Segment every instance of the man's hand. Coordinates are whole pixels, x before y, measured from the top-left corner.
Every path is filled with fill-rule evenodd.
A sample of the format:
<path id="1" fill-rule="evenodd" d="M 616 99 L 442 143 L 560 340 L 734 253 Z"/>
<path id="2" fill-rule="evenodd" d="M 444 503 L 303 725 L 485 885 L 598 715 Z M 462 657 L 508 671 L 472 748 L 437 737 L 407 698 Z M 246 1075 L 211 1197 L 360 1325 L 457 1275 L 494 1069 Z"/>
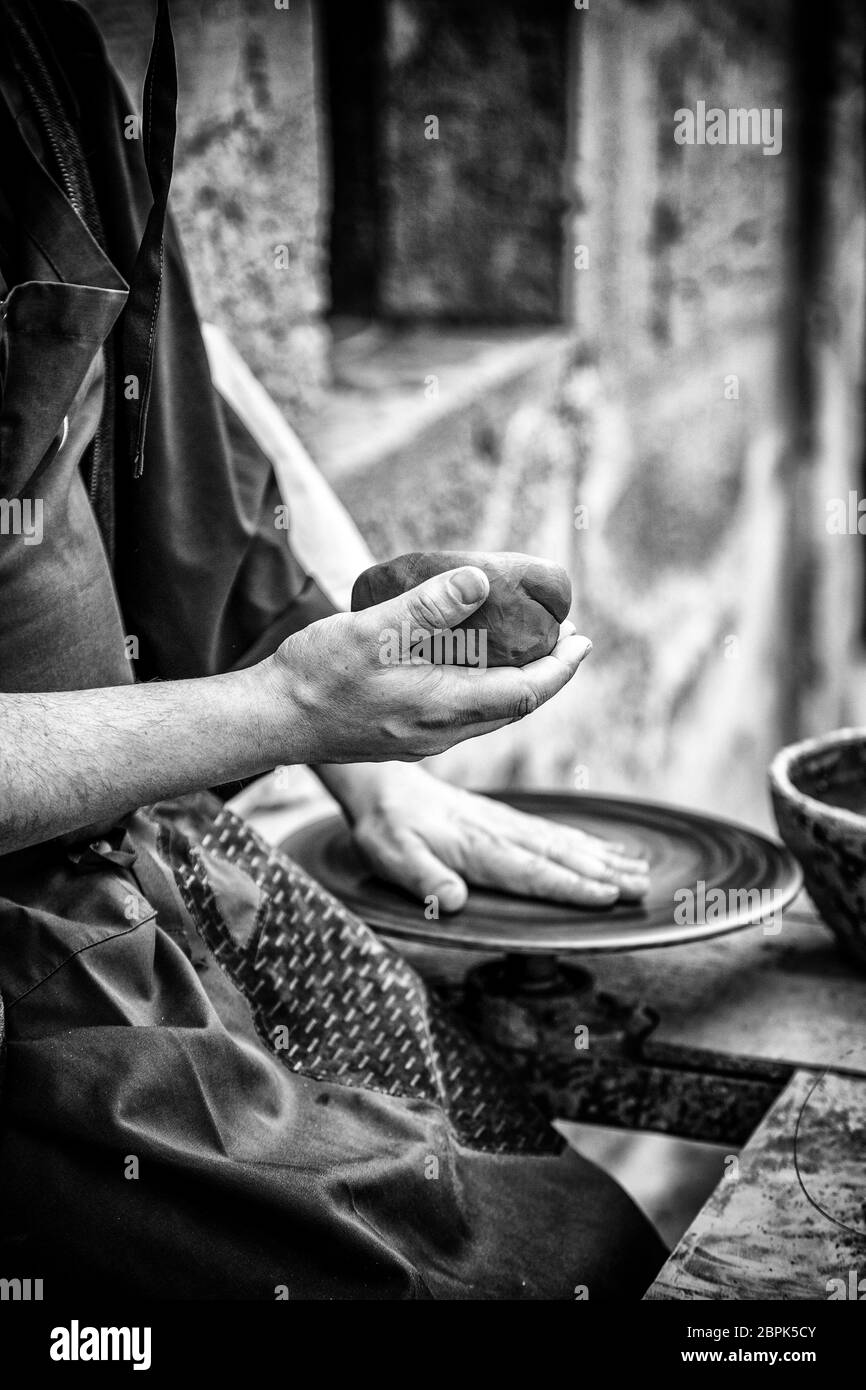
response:
<path id="1" fill-rule="evenodd" d="M 271 696 L 265 739 L 274 752 L 274 762 L 328 763 L 395 760 L 411 762 L 520 719 L 551 698 L 569 681 L 592 646 L 587 639 L 576 635 L 573 625 L 564 623 L 558 644 L 550 655 L 520 669 L 507 667 L 484 669 L 417 661 L 403 635 L 449 631 L 475 611 L 487 596 L 490 584 L 483 570 L 470 566 L 437 575 L 390 601 L 358 613 L 338 614 L 316 622 L 288 638 L 268 662 Z M 395 645 L 403 648 L 395 660 Z"/>
<path id="2" fill-rule="evenodd" d="M 466 902 L 468 883 L 522 895 L 581 905 L 610 905 L 616 901 L 641 899 L 648 887 L 647 862 L 624 855 L 622 847 L 444 783 L 420 768 L 394 765 L 384 768 L 317 768 L 320 777 L 344 806 L 354 827 L 355 839 L 378 874 L 423 899 L 434 895 L 442 912 L 457 912 Z"/>
<path id="3" fill-rule="evenodd" d="M 194 790 L 241 780 L 285 763 L 411 761 L 520 718 L 554 695 L 573 675 L 591 645 L 567 625 L 553 654 L 520 670 L 461 668 L 391 660 L 381 636 L 387 629 L 402 635 L 403 624 L 429 631 L 448 630 L 475 611 L 489 591 L 486 574 L 473 566 L 435 577 L 399 598 L 357 614 L 341 614 L 316 623 L 285 641 L 274 656 L 250 668 L 210 677 L 76 691 L 0 694 L 0 854 L 114 820 L 137 807 Z"/>

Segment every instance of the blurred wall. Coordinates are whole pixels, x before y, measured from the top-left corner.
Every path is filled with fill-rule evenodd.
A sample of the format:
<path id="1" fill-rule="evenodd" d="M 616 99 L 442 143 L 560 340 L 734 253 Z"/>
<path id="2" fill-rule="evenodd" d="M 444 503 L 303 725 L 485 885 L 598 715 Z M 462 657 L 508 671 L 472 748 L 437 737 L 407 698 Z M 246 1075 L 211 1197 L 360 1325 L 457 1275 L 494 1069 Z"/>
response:
<path id="1" fill-rule="evenodd" d="M 325 327 L 327 186 L 323 165 L 323 121 L 311 0 L 292 0 L 289 9 L 277 9 L 271 0 L 172 0 L 171 10 L 179 67 L 179 125 L 171 206 L 181 231 L 200 314 L 226 329 L 263 384 L 296 421 L 303 422 L 318 405 L 328 376 L 329 335 Z M 86 0 L 138 110 L 156 6 L 140 0 Z"/>
<path id="2" fill-rule="evenodd" d="M 585 246 L 589 265 L 574 274 L 576 319 L 596 367 L 587 371 L 587 447 L 574 497 L 581 506 L 573 549 L 581 609 L 598 640 L 597 665 L 585 683 L 583 762 L 594 779 L 762 818 L 762 772 L 776 745 L 792 732 L 788 524 L 795 362 L 789 338 L 789 301 L 796 291 L 798 133 L 796 72 L 792 60 L 792 4 L 635 4 L 614 0 L 589 15 L 583 29 L 575 185 L 583 210 L 575 220 L 575 244 Z M 673 113 L 701 102 L 720 108 L 751 106 L 782 111 L 782 151 L 768 156 L 756 145 L 677 145 Z"/>
<path id="3" fill-rule="evenodd" d="M 600 637 L 600 671 L 586 681 L 584 761 L 604 779 L 761 819 L 766 812 L 762 772 L 779 743 L 847 720 L 847 682 L 863 612 L 861 538 L 827 534 L 827 500 L 861 486 L 864 301 L 862 10 L 857 4 L 752 3 L 643 5 L 611 0 L 583 27 L 576 187 L 584 210 L 575 221 L 575 242 L 588 248 L 589 267 L 575 274 L 576 321 L 594 356 L 587 448 L 576 496 L 587 505 L 586 529 L 575 534 L 574 561 L 582 612 Z M 782 149 L 770 156 L 754 145 L 678 145 L 673 138 L 673 112 L 699 103 L 718 108 L 753 106 L 781 112 Z"/>
<path id="4" fill-rule="evenodd" d="M 514 782 L 625 790 L 695 804 L 766 823 L 765 766 L 782 741 L 845 722 L 851 708 L 849 684 L 863 610 L 861 536 L 828 533 L 827 502 L 862 486 L 864 279 L 862 13 L 857 3 L 697 3 L 611 0 L 570 15 L 572 160 L 566 182 L 574 270 L 563 316 L 576 330 L 571 364 L 516 382 L 506 401 L 483 387 L 439 434 L 419 429 L 419 446 L 337 477 L 338 488 L 381 549 L 391 553 L 423 544 L 419 531 L 442 545 L 526 549 L 566 562 L 576 583 L 575 617 L 596 650 L 571 689 L 525 725 L 453 751 L 440 761 L 453 777 L 483 785 Z M 759 145 L 680 145 L 674 141 L 675 111 L 708 107 L 781 110 L 781 149 L 766 156 Z M 485 110 L 484 68 L 479 68 L 472 100 Z M 432 336 L 427 345 L 430 371 L 441 347 Z M 428 156 L 417 141 L 416 178 Z M 428 78 L 432 111 L 438 89 Z"/>

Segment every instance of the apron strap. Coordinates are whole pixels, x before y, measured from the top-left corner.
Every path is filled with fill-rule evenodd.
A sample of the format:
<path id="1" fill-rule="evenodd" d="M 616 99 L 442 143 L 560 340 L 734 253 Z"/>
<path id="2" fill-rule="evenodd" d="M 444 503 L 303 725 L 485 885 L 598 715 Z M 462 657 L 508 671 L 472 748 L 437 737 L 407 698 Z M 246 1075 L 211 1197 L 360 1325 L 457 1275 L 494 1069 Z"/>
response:
<path id="1" fill-rule="evenodd" d="M 123 317 L 122 354 L 125 374 L 135 378 L 131 400 L 124 389 L 123 397 L 127 415 L 129 454 L 132 460 L 134 477 L 141 478 L 144 462 L 144 442 L 152 383 L 153 363 L 164 263 L 164 234 L 168 198 L 172 174 L 176 128 L 177 78 L 174 43 L 167 0 L 159 0 L 153 40 L 144 86 L 143 115 L 143 142 L 145 162 L 153 200 L 130 279 L 130 291 Z"/>

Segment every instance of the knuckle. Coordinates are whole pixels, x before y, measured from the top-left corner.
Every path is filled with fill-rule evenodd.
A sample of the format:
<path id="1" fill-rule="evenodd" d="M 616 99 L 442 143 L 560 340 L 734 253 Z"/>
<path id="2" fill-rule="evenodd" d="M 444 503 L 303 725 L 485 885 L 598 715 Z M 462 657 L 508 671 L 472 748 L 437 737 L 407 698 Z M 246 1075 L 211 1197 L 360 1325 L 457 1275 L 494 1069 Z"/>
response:
<path id="1" fill-rule="evenodd" d="M 441 605 L 437 598 L 424 589 L 420 589 L 414 596 L 412 602 L 412 617 L 419 626 L 431 632 L 447 628 L 447 623 L 443 615 Z"/>
<path id="2" fill-rule="evenodd" d="M 549 887 L 553 886 L 558 876 L 556 867 L 545 853 L 537 849 L 532 849 L 527 851 L 523 864 L 523 868 L 530 879 L 537 882 L 542 886 Z"/>
<path id="3" fill-rule="evenodd" d="M 472 864 L 487 863 L 495 852 L 495 847 L 485 827 L 468 822 L 461 826 L 461 841 L 465 859 Z"/>
<path id="4" fill-rule="evenodd" d="M 526 686 L 515 699 L 512 706 L 511 717 L 515 722 L 524 718 L 535 711 L 542 703 L 540 694 L 534 687 Z"/>
<path id="5" fill-rule="evenodd" d="M 540 837 L 534 848 L 535 853 L 545 865 L 558 862 L 561 849 L 561 845 L 555 833 L 549 833 Z"/>

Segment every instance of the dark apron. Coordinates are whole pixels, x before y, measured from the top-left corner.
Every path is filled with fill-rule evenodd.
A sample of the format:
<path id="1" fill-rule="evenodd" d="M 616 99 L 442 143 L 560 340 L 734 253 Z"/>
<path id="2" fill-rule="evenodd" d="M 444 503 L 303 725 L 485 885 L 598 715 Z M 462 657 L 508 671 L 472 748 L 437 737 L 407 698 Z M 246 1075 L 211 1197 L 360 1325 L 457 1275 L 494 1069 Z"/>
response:
<path id="1" fill-rule="evenodd" d="M 0 927 L 0 956 L 9 1038 L 0 1158 L 0 1252 L 4 1274 L 44 1278 L 47 1298 L 75 1289 L 174 1298 L 575 1298 L 638 1298 L 664 1255 L 647 1223 L 613 1181 L 570 1151 L 498 1069 L 438 1007 L 414 972 L 346 909 L 207 796 L 138 813 L 115 839 L 41 858 L 38 884 L 21 855 L 20 876 Z"/>

